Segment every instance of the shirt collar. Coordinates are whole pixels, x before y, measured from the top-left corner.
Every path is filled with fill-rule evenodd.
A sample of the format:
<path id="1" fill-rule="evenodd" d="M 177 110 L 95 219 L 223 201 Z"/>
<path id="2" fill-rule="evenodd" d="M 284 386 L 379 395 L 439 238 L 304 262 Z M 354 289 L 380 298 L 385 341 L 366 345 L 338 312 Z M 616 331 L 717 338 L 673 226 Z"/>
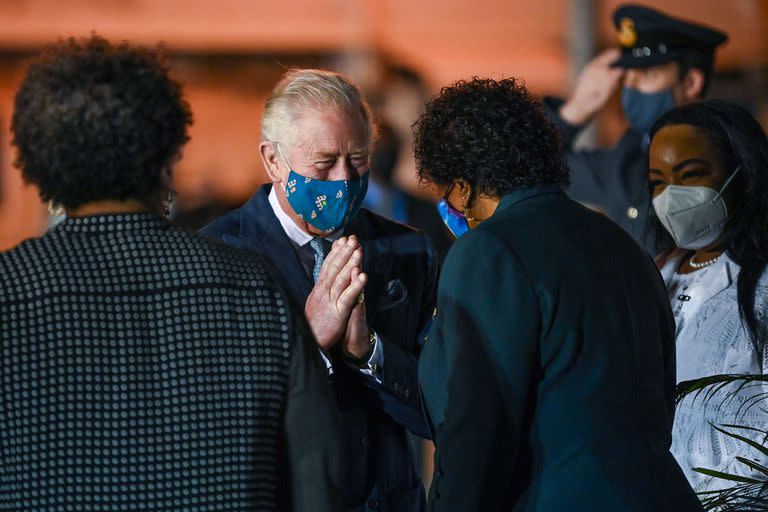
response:
<path id="1" fill-rule="evenodd" d="M 730 258 L 726 251 L 715 263 L 701 270 L 706 270 L 708 274 L 707 279 L 707 287 L 710 291 L 710 296 L 713 296 L 729 286 L 733 285 L 737 278 L 740 270 L 740 266 Z M 678 268 L 682 259 L 689 251 L 680 249 L 676 249 L 664 263 L 660 270 L 663 280 L 667 285 L 672 280 L 677 273 Z M 696 271 L 689 275 L 695 275 Z"/>
<path id="2" fill-rule="evenodd" d="M 276 188 L 273 184 L 268 197 L 269 203 L 284 231 L 291 241 L 296 247 L 303 247 L 316 237 L 306 232 L 295 223 L 283 209 L 278 200 Z M 333 242 L 343 236 L 343 229 L 322 237 L 326 240 Z"/>

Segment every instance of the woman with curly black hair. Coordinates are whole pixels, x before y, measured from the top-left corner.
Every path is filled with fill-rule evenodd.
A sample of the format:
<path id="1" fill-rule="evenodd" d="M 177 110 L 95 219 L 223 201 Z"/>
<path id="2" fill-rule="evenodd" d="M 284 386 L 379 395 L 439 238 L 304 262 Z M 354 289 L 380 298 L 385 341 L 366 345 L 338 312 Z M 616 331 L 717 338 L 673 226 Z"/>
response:
<path id="1" fill-rule="evenodd" d="M 416 123 L 421 136 L 415 146 L 419 177 L 423 183 L 432 183 L 444 189 L 444 197 L 439 206 L 440 212 L 450 229 L 458 237 L 492 214 L 498 203 L 498 199 L 518 188 L 543 184 L 568 185 L 570 178 L 557 137 L 548 123 L 542 121 L 540 109 L 531 107 L 534 99 L 523 86 L 511 79 L 498 82 L 477 79 L 468 83 L 458 83 L 454 87 L 444 89 L 440 99 L 430 104 L 431 111 Z"/>
<path id="2" fill-rule="evenodd" d="M 113 213 L 145 211 L 160 212 L 170 193 L 171 168 L 188 138 L 187 130 L 192 121 L 192 114 L 177 82 L 168 79 L 165 68 L 155 51 L 132 48 L 125 44 L 113 47 L 104 39 L 95 36 L 86 42 L 68 40 L 51 49 L 31 65 L 25 79 L 16 95 L 12 121 L 13 143 L 18 149 L 16 163 L 26 181 L 37 187 L 43 200 L 63 208 L 71 218 L 103 210 Z"/>
<path id="3" fill-rule="evenodd" d="M 170 79 L 158 52 L 94 38 L 55 43 L 30 67 L 17 93 L 12 125 L 18 163 L 27 182 L 37 186 L 43 199 L 63 206 L 68 217 L 49 232 L 0 255 L 0 511 L 276 510 L 290 500 L 296 510 L 337 510 L 338 481 L 336 419 L 324 368 L 300 312 L 296 315 L 258 257 L 197 238 L 173 227 L 159 215 L 170 188 L 170 169 L 186 140 L 191 114 L 178 83 Z M 313 436 L 307 436 L 299 422 L 314 421 Z"/>
<path id="4" fill-rule="evenodd" d="M 416 124 L 416 157 L 421 180 L 434 185 L 443 197 L 440 209 L 458 239 L 449 253 L 438 286 L 438 309 L 419 362 L 420 380 L 437 447 L 430 505 L 434 511 L 696 511 L 702 508 L 669 451 L 674 404 L 674 324 L 663 284 L 653 263 L 625 231 L 606 218 L 571 201 L 560 188 L 569 179 L 557 138 L 535 98 L 516 80 L 472 80 L 444 88 Z"/>

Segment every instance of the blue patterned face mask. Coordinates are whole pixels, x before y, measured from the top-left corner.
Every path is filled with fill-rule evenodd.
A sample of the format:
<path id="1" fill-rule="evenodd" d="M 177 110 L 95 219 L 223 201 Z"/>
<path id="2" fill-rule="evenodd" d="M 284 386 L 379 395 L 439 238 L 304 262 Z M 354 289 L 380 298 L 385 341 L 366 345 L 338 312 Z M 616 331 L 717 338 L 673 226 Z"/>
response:
<path id="1" fill-rule="evenodd" d="M 365 174 L 356 180 L 335 180 L 331 181 L 319 180 L 303 176 L 292 169 L 283 155 L 278 144 L 277 149 L 290 172 L 284 188 L 289 203 L 298 216 L 312 226 L 325 233 L 331 233 L 340 229 L 347 225 L 362 205 L 368 186 L 369 173 Z"/>
<path id="2" fill-rule="evenodd" d="M 448 228 L 454 235 L 457 239 L 470 230 L 466 216 L 454 208 L 447 202 L 445 198 L 442 198 L 437 206 L 438 211 L 443 221 Z"/>

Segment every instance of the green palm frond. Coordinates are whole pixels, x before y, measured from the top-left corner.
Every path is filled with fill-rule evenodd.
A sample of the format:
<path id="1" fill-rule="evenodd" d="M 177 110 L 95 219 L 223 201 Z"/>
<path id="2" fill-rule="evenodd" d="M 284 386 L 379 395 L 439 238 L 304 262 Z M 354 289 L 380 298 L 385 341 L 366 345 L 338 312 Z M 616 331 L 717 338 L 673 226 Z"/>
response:
<path id="1" fill-rule="evenodd" d="M 755 478 L 702 468 L 694 468 L 694 471 L 719 479 L 725 482 L 733 482 L 736 484 L 724 489 L 700 492 L 698 494 L 705 511 L 732 512 L 747 512 L 758 511 L 765 512 L 768 508 L 768 469 L 748 459 L 737 457 L 738 461 L 757 470 L 767 476 L 759 478 Z"/>
<path id="2" fill-rule="evenodd" d="M 761 484 L 762 482 L 757 479 L 723 472 L 704 468 L 697 467 L 692 469 L 700 473 L 705 475 L 714 477 L 723 480 L 751 484 Z"/>
<path id="3" fill-rule="evenodd" d="M 724 427 L 729 428 L 746 430 L 755 432 L 761 434 L 763 437 L 762 445 L 763 443 L 765 445 L 768 441 L 768 430 L 761 429 L 754 427 L 742 425 L 725 424 L 721 424 L 720 427 Z M 766 414 L 768 418 L 768 411 Z"/>
<path id="4" fill-rule="evenodd" d="M 740 414 L 745 405 L 747 410 L 761 401 L 768 398 L 768 393 L 762 391 L 764 385 L 768 384 L 768 375 L 758 374 L 721 374 L 682 382 L 677 385 L 675 395 L 675 403 L 677 404 L 688 395 L 692 395 L 696 401 L 703 392 L 703 399 L 705 404 L 725 388 L 733 384 L 739 384 L 736 388 L 729 391 L 723 402 L 730 400 L 747 389 L 756 387 L 761 390 L 750 397 L 740 408 Z"/>
<path id="5" fill-rule="evenodd" d="M 746 458 L 737 456 L 735 459 L 751 469 L 756 472 L 760 473 L 766 477 L 768 477 L 768 468 L 757 462 Z"/>
<path id="6" fill-rule="evenodd" d="M 718 490 L 700 492 L 699 496 L 705 511 L 732 512 L 768 512 L 768 468 L 754 460 L 736 456 L 735 462 L 750 469 L 751 476 L 738 475 L 705 468 L 693 468 L 698 472 L 717 479 L 731 486 Z M 719 407 L 751 388 L 759 387 L 760 391 L 751 396 L 741 404 L 737 412 L 737 417 L 759 403 L 768 399 L 768 393 L 762 390 L 768 381 L 768 375 L 756 374 L 727 374 L 713 376 L 682 382 L 677 386 L 675 399 L 678 404 L 684 397 L 692 395 L 695 401 L 703 394 L 704 405 L 721 391 L 732 384 L 738 385 L 728 391 Z M 725 424 L 720 426 L 712 425 L 714 429 L 756 450 L 762 455 L 768 457 L 768 430 L 754 427 L 734 424 Z M 761 434 L 762 443 L 734 432 L 738 430 Z"/>
<path id="7" fill-rule="evenodd" d="M 768 457 L 768 447 L 764 446 L 764 445 L 746 437 L 730 432 L 719 427 L 713 425 L 714 429 L 728 436 L 747 444 L 751 446 L 757 450 L 764 455 Z M 756 430 L 761 433 L 766 434 L 766 432 L 758 429 L 753 429 L 749 427 L 731 426 L 731 428 L 744 428 L 750 430 Z"/>
<path id="8" fill-rule="evenodd" d="M 732 512 L 765 512 L 768 508 L 768 489 L 765 484 L 740 484 L 728 489 L 699 493 L 702 504 L 705 511 Z"/>

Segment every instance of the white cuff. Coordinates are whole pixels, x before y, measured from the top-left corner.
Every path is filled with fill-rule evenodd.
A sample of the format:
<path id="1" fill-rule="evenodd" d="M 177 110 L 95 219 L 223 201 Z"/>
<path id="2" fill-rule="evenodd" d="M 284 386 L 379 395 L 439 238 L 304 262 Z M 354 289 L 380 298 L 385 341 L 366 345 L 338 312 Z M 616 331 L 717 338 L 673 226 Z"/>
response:
<path id="1" fill-rule="evenodd" d="M 368 368 L 361 368 L 360 371 L 365 374 L 373 377 L 380 384 L 382 382 L 379 375 L 383 368 L 384 360 L 384 352 L 383 345 L 377 333 L 374 332 L 375 340 L 374 349 L 367 363 Z"/>
<path id="2" fill-rule="evenodd" d="M 320 354 L 326 366 L 327 370 L 329 376 L 334 374 L 333 370 L 332 363 L 330 359 L 325 353 L 323 350 L 318 348 Z"/>
<path id="3" fill-rule="evenodd" d="M 373 377 L 380 384 L 382 382 L 378 375 L 383 368 L 384 360 L 384 353 L 383 344 L 380 340 L 379 336 L 374 331 L 375 338 L 374 349 L 367 363 L 368 368 L 361 368 L 360 371 L 365 374 Z M 329 376 L 334 374 L 332 363 L 330 359 L 323 350 L 318 349 L 321 356 L 325 364 Z"/>

